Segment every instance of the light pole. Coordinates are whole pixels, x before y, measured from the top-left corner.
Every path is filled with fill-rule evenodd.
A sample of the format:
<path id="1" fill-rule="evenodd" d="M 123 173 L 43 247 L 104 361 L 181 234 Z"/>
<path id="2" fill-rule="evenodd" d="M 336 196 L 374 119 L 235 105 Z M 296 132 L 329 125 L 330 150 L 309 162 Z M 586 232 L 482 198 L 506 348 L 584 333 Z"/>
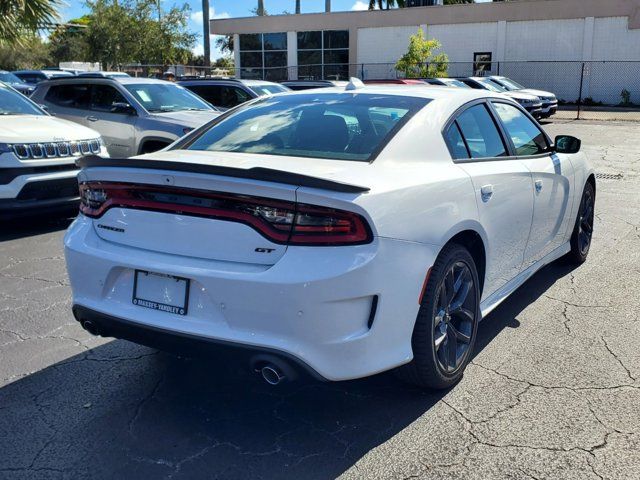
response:
<path id="1" fill-rule="evenodd" d="M 209 0 L 202 0 L 203 20 L 203 35 L 204 55 L 204 59 L 203 64 L 206 68 L 210 66 L 210 28 L 209 19 L 210 15 L 209 6 Z"/>

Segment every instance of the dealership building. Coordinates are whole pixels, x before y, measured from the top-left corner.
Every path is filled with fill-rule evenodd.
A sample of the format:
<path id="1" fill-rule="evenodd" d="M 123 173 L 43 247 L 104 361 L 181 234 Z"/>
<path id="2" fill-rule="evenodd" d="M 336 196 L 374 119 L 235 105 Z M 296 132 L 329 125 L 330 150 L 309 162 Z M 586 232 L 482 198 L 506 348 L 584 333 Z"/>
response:
<path id="1" fill-rule="evenodd" d="M 597 91 L 590 94 L 594 99 L 619 94 L 622 88 L 628 89 L 640 101 L 640 93 L 635 93 L 634 86 L 640 89 L 640 64 L 630 62 L 640 62 L 640 0 L 519 0 L 508 2 L 423 6 L 431 1 L 414 1 L 415 7 L 380 11 L 359 11 L 219 19 L 210 21 L 211 34 L 233 35 L 235 63 L 239 77 L 277 80 L 288 79 L 344 79 L 354 75 L 363 78 L 394 78 L 400 74 L 392 66 L 406 52 L 410 36 L 422 27 L 427 37 L 439 40 L 451 63 L 449 75 L 502 74 L 514 77 L 531 85 L 553 89 L 570 99 L 578 83 L 592 82 Z M 624 62 L 624 68 L 610 79 L 615 85 L 599 79 L 613 66 L 603 67 L 600 73 L 595 62 L 602 61 Z"/>

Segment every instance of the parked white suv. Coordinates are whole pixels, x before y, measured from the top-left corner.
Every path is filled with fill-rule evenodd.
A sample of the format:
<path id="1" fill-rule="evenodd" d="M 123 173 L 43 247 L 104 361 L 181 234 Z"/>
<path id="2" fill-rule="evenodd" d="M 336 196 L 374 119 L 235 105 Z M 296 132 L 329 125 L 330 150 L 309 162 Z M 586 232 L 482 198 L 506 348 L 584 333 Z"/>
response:
<path id="1" fill-rule="evenodd" d="M 77 157 L 87 154 L 107 155 L 98 133 L 93 130 L 68 121 L 52 117 L 27 98 L 10 87 L 0 83 L 0 218 L 5 219 L 32 213 L 41 213 L 57 210 L 69 210 L 77 208 L 79 197 L 76 177 L 79 170 L 75 163 Z"/>
<path id="2" fill-rule="evenodd" d="M 555 94 L 551 93 L 551 92 L 527 88 L 511 79 L 503 76 L 491 76 L 489 79 L 510 92 L 518 92 L 538 96 L 542 102 L 542 109 L 540 113 L 540 118 L 547 118 L 553 115 L 557 112 L 558 104 L 558 100 Z"/>
<path id="3" fill-rule="evenodd" d="M 188 90 L 171 82 L 152 79 L 127 77 L 103 78 L 74 77 L 67 79 L 57 79 L 39 84 L 32 97 L 35 102 L 46 106 L 50 113 L 96 129 L 102 136 L 111 157 L 129 157 L 137 154 L 154 152 L 167 146 L 190 131 L 219 116 L 219 111 Z"/>

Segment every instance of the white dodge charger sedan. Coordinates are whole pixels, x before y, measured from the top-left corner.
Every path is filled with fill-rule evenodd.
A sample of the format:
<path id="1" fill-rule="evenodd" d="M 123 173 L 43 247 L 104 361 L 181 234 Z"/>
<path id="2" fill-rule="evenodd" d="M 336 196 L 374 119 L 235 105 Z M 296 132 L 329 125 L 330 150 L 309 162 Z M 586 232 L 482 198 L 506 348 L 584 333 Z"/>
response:
<path id="1" fill-rule="evenodd" d="M 447 388 L 459 380 L 472 354 L 479 321 L 544 265 L 562 257 L 582 263 L 589 252 L 594 217 L 595 179 L 575 137 L 561 136 L 552 141 L 523 108 L 507 97 L 486 91 L 437 87 L 365 87 L 353 80 L 347 87 L 289 93 L 255 100 L 229 111 L 160 152 L 125 160 L 85 157 L 80 162 L 81 214 L 68 230 L 64 241 L 76 319 L 91 333 L 127 339 L 164 349 L 190 352 L 231 350 L 246 352 L 247 364 L 273 385 L 303 370 L 328 381 L 353 379 L 396 368 L 404 378 L 425 387 Z"/>

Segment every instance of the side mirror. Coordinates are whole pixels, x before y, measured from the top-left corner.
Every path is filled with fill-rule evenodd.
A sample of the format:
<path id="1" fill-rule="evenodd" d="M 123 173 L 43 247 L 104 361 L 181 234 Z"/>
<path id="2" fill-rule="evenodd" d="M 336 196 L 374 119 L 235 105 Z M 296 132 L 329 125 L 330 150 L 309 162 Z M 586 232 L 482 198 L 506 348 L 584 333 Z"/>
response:
<path id="1" fill-rule="evenodd" d="M 581 140 L 575 137 L 566 135 L 562 135 L 555 138 L 555 150 L 559 153 L 572 154 L 579 153 L 581 146 Z"/>
<path id="2" fill-rule="evenodd" d="M 137 115 L 136 111 L 130 104 L 123 102 L 113 102 L 110 112 L 112 113 L 129 115 L 132 116 Z"/>

